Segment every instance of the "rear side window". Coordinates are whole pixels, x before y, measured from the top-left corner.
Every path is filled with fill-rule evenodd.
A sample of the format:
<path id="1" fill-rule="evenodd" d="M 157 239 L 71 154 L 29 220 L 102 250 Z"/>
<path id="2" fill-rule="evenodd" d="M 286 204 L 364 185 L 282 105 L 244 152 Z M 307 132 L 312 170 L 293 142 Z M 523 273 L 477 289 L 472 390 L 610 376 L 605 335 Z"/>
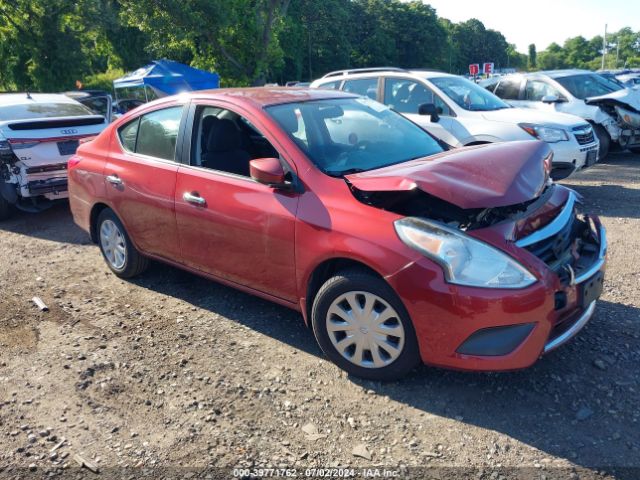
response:
<path id="1" fill-rule="evenodd" d="M 503 99 L 510 100 L 516 100 L 519 98 L 520 84 L 521 84 L 520 80 L 508 79 L 500 81 L 495 91 L 495 95 Z"/>
<path id="2" fill-rule="evenodd" d="M 182 116 L 183 106 L 178 106 L 154 111 L 144 115 L 126 124 L 118 130 L 119 137 L 124 148 L 128 151 L 165 160 L 175 160 L 175 152 L 179 128 Z"/>
<path id="3" fill-rule="evenodd" d="M 333 82 L 324 83 L 319 85 L 318 88 L 324 89 L 328 89 L 337 90 L 340 88 L 341 81 L 331 81 Z"/>
<path id="4" fill-rule="evenodd" d="M 344 91 L 368 97 L 372 99 L 376 100 L 377 96 L 378 77 L 373 78 L 359 79 L 349 80 L 345 81 L 343 88 Z"/>
<path id="5" fill-rule="evenodd" d="M 137 118 L 132 121 L 128 123 L 123 126 L 118 130 L 118 134 L 122 145 L 124 149 L 130 152 L 135 152 L 135 147 L 138 130 L 139 122 L 140 118 Z"/>

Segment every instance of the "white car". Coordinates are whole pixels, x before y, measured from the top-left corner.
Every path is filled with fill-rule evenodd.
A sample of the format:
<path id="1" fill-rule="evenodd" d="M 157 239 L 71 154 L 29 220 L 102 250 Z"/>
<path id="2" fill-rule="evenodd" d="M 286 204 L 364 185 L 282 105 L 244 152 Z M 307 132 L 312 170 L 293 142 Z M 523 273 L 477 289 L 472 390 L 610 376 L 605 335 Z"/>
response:
<path id="1" fill-rule="evenodd" d="M 492 78 L 481 84 L 486 88 L 514 106 L 531 108 L 549 112 L 563 112 L 579 116 L 592 124 L 600 142 L 600 158 L 604 158 L 608 152 L 611 143 L 616 142 L 621 148 L 627 148 L 636 153 L 640 152 L 640 91 L 628 88 L 599 74 L 585 70 L 570 70 L 544 71 L 525 74 L 509 75 L 494 82 Z"/>
<path id="2" fill-rule="evenodd" d="M 108 124 L 105 117 L 95 114 L 85 106 L 64 95 L 16 93 L 0 95 L 0 220 L 5 219 L 9 216 L 13 206 L 22 210 L 34 212 L 42 210 L 51 205 L 54 200 L 67 198 L 67 161 L 75 152 L 80 140 L 98 135 Z"/>
<path id="3" fill-rule="evenodd" d="M 581 118 L 565 114 L 537 112 L 530 109 L 514 108 L 476 84 L 462 77 L 439 72 L 390 68 L 376 68 L 337 71 L 330 73 L 312 83 L 311 87 L 339 89 L 369 97 L 385 104 L 403 114 L 433 135 L 448 144 L 455 147 L 507 141 L 539 139 L 548 143 L 554 152 L 552 176 L 555 180 L 567 177 L 577 170 L 594 164 L 598 159 L 598 142 L 590 125 Z"/>

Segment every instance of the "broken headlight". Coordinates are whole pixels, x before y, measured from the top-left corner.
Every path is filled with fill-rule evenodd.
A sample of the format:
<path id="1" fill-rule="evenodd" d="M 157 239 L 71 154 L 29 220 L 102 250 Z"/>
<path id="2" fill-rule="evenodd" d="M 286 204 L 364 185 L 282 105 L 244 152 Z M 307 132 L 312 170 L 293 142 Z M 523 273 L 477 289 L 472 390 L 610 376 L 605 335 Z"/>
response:
<path id="1" fill-rule="evenodd" d="M 406 217 L 395 222 L 395 229 L 401 240 L 408 246 L 433 260 L 441 266 L 448 282 L 460 285 L 477 287 L 515 289 L 527 287 L 535 282 L 536 278 L 523 266 L 514 259 L 506 254 L 487 244 L 456 230 L 435 222 L 413 217 Z"/>

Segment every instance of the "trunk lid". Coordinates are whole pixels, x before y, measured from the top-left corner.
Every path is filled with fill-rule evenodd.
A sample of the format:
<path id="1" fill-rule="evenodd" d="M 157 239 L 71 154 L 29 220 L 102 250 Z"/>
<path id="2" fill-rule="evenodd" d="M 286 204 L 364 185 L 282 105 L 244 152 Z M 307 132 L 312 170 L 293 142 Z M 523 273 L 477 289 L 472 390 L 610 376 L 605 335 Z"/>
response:
<path id="1" fill-rule="evenodd" d="M 440 154 L 370 171 L 345 176 L 346 180 L 356 189 L 367 192 L 409 191 L 417 188 L 431 195 L 464 209 L 503 207 L 522 203 L 538 197 L 548 183 L 552 154 L 550 147 L 545 142 L 535 141 L 519 141 L 504 143 L 467 147 L 451 150 Z"/>

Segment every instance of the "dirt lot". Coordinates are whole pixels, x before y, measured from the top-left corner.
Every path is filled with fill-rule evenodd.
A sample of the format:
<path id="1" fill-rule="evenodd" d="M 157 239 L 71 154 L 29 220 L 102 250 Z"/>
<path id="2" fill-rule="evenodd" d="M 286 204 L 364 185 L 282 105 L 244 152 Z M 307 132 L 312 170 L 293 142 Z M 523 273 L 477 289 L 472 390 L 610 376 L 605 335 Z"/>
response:
<path id="1" fill-rule="evenodd" d="M 349 378 L 326 360 L 297 313 L 157 263 L 133 283 L 119 280 L 108 271 L 96 246 L 73 224 L 65 204 L 39 215 L 19 214 L 0 228 L 0 478 L 90 475 L 109 479 L 126 470 L 128 478 L 195 475 L 209 467 L 229 467 L 210 471 L 210 477 L 231 478 L 233 467 L 291 467 L 300 475 L 309 467 L 374 467 L 428 466 L 431 470 L 413 470 L 415 477 L 478 478 L 640 478 L 640 158 L 620 153 L 566 182 L 585 196 L 586 204 L 601 215 L 610 235 L 610 256 L 605 293 L 591 322 L 576 339 L 525 371 L 497 374 L 470 374 L 422 367 L 402 382 L 383 384 Z M 98 475 L 77 468 L 76 453 L 100 469 Z M 38 294 L 51 308 L 42 314 L 29 300 Z"/>

